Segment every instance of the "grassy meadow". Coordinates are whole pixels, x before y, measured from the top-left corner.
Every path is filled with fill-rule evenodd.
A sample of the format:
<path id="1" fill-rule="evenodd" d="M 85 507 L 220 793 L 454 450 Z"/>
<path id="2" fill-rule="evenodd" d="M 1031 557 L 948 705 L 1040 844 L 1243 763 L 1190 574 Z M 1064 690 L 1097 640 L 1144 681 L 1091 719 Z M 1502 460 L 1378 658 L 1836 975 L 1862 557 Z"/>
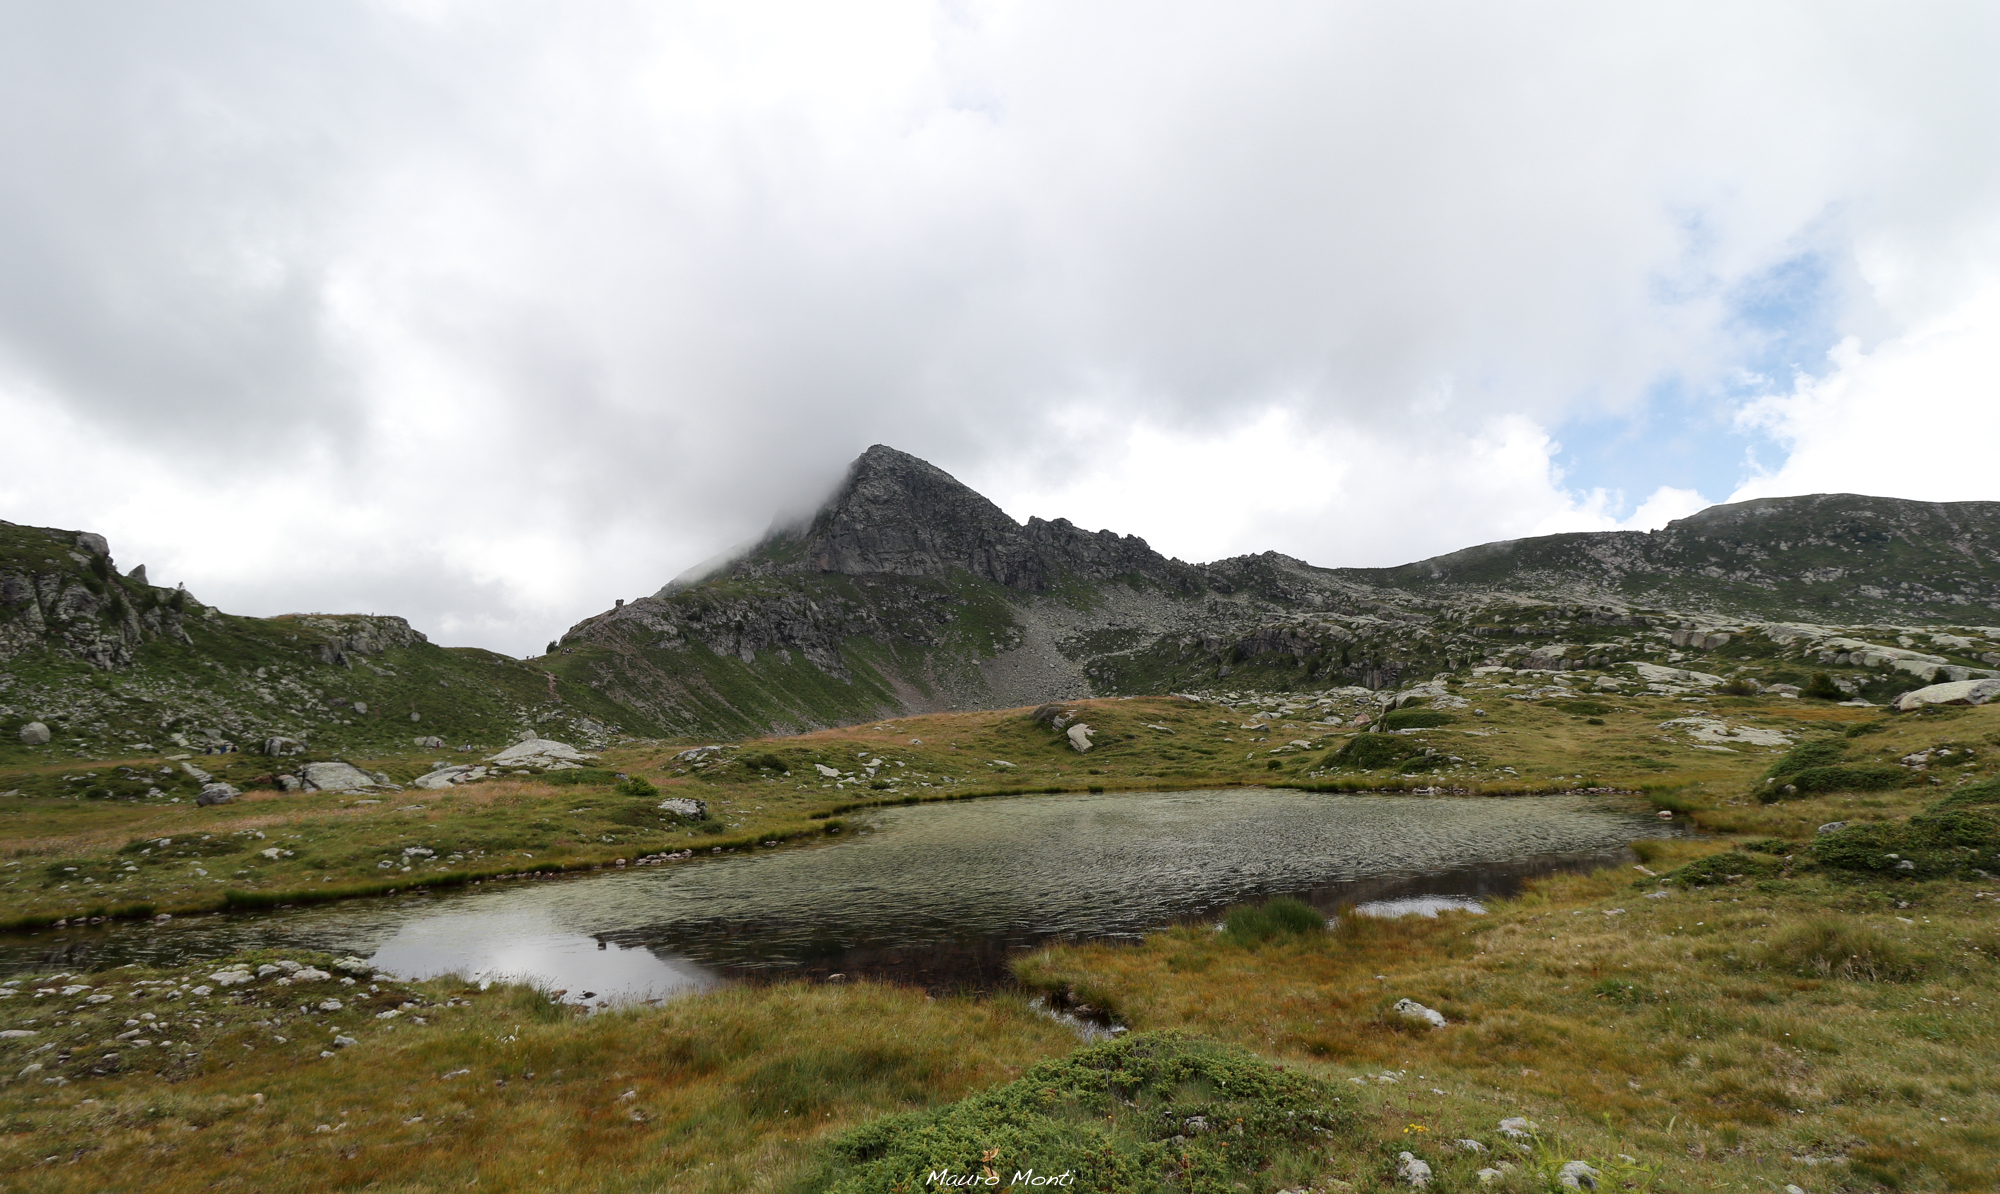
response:
<path id="1" fill-rule="evenodd" d="M 0 1189 L 918 1190 L 930 1170 L 1077 1172 L 1073 1190 L 1391 1189 L 1407 1154 L 1430 1167 L 1430 1189 L 1554 1189 L 1563 1164 L 1583 1160 L 1609 1189 L 1985 1190 L 2000 1182 L 1998 880 L 1991 839 L 2000 708 L 1907 715 L 1800 700 L 1554 694 L 1484 678 L 1453 684 L 1470 703 L 1392 737 L 1405 747 L 1373 771 L 1346 764 L 1362 710 L 1295 698 L 1133 698 L 1068 703 L 1095 732 L 1088 754 L 1026 710 L 919 716 L 772 740 L 624 743 L 586 773 L 513 775 L 450 789 L 299 795 L 256 784 L 273 760 L 203 755 L 190 761 L 247 789 L 236 803 L 197 810 L 152 757 L 0 774 L 0 915 L 53 947 L 97 931 L 88 920 L 351 897 L 675 853 L 779 849 L 833 831 L 860 805 L 1023 792 L 1273 785 L 1462 792 L 1505 798 L 1597 787 L 1672 813 L 1706 834 L 1649 843 L 1627 869 L 1541 880 L 1484 914 L 1306 924 L 1281 909 L 1155 933 L 1138 945 L 1064 944 L 1020 959 L 1020 990 L 949 998 L 873 983 L 744 987 L 591 1015 L 523 987 L 394 982 L 317 955 L 248 955 L 249 979 L 222 985 L 218 967 L 21 974 L 0 1005 Z M 1131 1035 L 1093 1046 L 1027 1001 L 1108 1012 Z M 1684 721 L 1694 715 L 1788 740 L 1718 747 Z M 405 782 L 436 760 L 419 753 L 353 762 Z M 659 815 L 669 795 L 704 800 L 706 820 Z M 1443 1013 L 1441 1028 L 1395 1012 L 1403 998 Z M 161 796 L 118 788 L 129 770 Z M 329 977 L 291 982 L 282 961 Z"/>

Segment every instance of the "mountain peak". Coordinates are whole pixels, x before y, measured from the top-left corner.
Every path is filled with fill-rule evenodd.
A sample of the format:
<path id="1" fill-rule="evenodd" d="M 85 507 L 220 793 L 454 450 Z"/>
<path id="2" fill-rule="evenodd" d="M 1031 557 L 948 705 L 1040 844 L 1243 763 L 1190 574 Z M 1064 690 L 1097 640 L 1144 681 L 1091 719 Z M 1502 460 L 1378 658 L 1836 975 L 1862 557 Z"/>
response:
<path id="1" fill-rule="evenodd" d="M 955 569 L 1016 589 L 1039 591 L 1049 587 L 1065 572 L 1094 577 L 1122 572 L 1158 573 L 1169 565 L 1141 540 L 1106 531 L 1084 533 L 1064 520 L 1017 523 L 995 504 L 932 463 L 880 443 L 869 448 L 852 463 L 842 484 L 804 527 L 774 532 L 730 570 L 737 577 L 823 572 L 856 575 L 942 576 Z"/>

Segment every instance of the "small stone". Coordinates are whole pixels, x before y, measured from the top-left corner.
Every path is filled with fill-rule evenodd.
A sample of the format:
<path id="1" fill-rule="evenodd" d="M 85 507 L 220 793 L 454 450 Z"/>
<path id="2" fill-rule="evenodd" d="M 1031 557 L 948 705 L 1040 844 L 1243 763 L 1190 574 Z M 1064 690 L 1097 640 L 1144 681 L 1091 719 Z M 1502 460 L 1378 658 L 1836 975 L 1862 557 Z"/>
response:
<path id="1" fill-rule="evenodd" d="M 1837 832 L 1845 828 L 1848 823 L 1844 821 L 1834 821 L 1820 825 L 1817 829 L 1817 834 L 1828 834 Z"/>
<path id="2" fill-rule="evenodd" d="M 1478 1141 L 1467 1138 L 1462 1138 L 1455 1141 L 1455 1145 L 1460 1151 L 1474 1153 L 1482 1153 L 1486 1151 L 1486 1147 Z"/>
<path id="3" fill-rule="evenodd" d="M 1581 1160 L 1566 1162 L 1558 1171 L 1557 1178 L 1559 1183 L 1566 1188 L 1595 1190 L 1598 1186 L 1599 1171 Z"/>
<path id="4" fill-rule="evenodd" d="M 1482 1184 L 1490 1183 L 1499 1179 L 1504 1175 L 1502 1171 L 1491 1167 L 1485 1167 L 1476 1171 L 1476 1175 Z"/>
<path id="5" fill-rule="evenodd" d="M 23 725 L 19 731 L 20 742 L 28 746 L 39 746 L 48 744 L 51 739 L 51 732 L 48 726 L 38 721 L 34 721 Z"/>
<path id="6" fill-rule="evenodd" d="M 1509 1117 L 1501 1120 L 1497 1128 L 1503 1135 L 1516 1139 L 1527 1138 L 1538 1130 L 1539 1125 L 1533 1121 L 1523 1117 Z"/>
<path id="7" fill-rule="evenodd" d="M 1415 1157 L 1411 1152 L 1401 1152 L 1398 1158 L 1397 1176 L 1402 1182 L 1414 1188 L 1422 1188 L 1428 1185 L 1432 1175 L 1431 1167 L 1425 1162 Z"/>
<path id="8" fill-rule="evenodd" d="M 340 1035 L 333 1038 L 333 1045 L 338 1048 L 344 1048 L 353 1046 L 358 1043 L 356 1039 L 350 1036 Z"/>

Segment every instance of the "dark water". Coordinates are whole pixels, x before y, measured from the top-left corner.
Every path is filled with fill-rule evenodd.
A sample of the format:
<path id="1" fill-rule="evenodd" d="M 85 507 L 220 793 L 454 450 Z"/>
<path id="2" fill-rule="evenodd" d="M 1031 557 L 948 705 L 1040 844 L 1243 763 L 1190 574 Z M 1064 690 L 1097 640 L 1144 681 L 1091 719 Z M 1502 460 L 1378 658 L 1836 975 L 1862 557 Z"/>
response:
<path id="1" fill-rule="evenodd" d="M 863 816 L 850 836 L 813 847 L 731 855 L 568 880 L 501 882 L 448 892 L 258 913 L 182 918 L 163 926 L 121 925 L 0 939 L 0 973 L 223 957 L 247 947 L 314 949 L 359 954 L 398 976 L 518 977 L 602 999 L 652 998 L 745 978 L 872 976 L 944 989 L 989 987 L 1003 980 L 1011 955 L 1051 939 L 1128 938 L 1254 898 L 1295 894 L 1321 909 L 1421 897 L 1500 898 L 1533 876 L 1628 860 L 1627 842 L 1676 830 L 1615 802 L 1583 797 L 1516 799 L 1423 798 L 1232 789 L 1200 792 L 1037 796 L 892 808 Z"/>

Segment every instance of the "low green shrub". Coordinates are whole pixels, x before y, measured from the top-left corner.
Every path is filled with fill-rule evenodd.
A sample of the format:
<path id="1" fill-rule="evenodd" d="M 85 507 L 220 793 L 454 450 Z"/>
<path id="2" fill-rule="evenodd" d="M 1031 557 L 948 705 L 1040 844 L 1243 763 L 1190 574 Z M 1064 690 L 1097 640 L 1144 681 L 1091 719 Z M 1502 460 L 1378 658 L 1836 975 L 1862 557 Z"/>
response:
<path id="1" fill-rule="evenodd" d="M 1358 735 L 1325 759 L 1327 764 L 1370 770 L 1383 768 L 1419 753 L 1421 748 L 1409 740 L 1378 733 L 1366 733 Z"/>
<path id="2" fill-rule="evenodd" d="M 1326 1148 L 1358 1140 L 1360 1123 L 1331 1085 L 1259 1059 L 1241 1048 L 1170 1032 L 1134 1034 L 1037 1064 L 1015 1081 L 945 1106 L 878 1119 L 833 1138 L 824 1148 L 822 1164 L 792 1189 L 857 1194 L 966 1185 L 1025 1188 L 1032 1178 L 1056 1177 L 1061 1188 L 1120 1194 L 1159 1190 L 1221 1191 L 1305 1186 L 1323 1174 Z"/>
<path id="3" fill-rule="evenodd" d="M 1433 728 L 1453 724 L 1458 719 L 1449 713 L 1427 709 L 1405 708 L 1388 712 L 1382 719 L 1385 728 L 1390 731 L 1413 728 Z"/>
<path id="4" fill-rule="evenodd" d="M 1241 907 L 1232 911 L 1224 921 L 1224 935 L 1235 944 L 1249 946 L 1286 936 L 1304 936 L 1322 932 L 1326 929 L 1326 918 L 1307 904 L 1291 897 L 1277 897 L 1260 904 Z"/>
<path id="5" fill-rule="evenodd" d="M 631 776 L 616 783 L 614 790 L 621 795 L 644 798 L 658 796 L 659 789 L 652 783 L 640 776 Z"/>

